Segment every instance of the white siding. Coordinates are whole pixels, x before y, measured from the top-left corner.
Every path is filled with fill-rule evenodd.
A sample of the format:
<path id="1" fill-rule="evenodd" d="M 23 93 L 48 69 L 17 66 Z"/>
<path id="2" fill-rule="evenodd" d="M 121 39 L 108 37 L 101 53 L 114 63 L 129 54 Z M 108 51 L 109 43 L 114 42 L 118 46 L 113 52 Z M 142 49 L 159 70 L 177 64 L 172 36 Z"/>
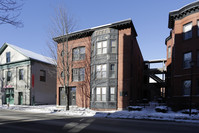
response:
<path id="1" fill-rule="evenodd" d="M 6 62 L 6 53 L 9 52 L 10 52 L 10 59 L 11 57 L 10 61 L 13 62 L 21 61 L 27 59 L 28 59 L 28 58 L 20 53 L 9 46 L 2 52 L 2 54 L 0 56 L 0 64 L 5 64 Z"/>

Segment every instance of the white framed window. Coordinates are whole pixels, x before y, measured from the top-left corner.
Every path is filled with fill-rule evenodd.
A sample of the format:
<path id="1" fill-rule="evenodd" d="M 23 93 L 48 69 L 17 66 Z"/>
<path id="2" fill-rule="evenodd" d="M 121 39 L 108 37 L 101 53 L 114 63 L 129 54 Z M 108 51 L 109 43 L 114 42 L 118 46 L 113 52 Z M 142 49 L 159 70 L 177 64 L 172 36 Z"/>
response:
<path id="1" fill-rule="evenodd" d="M 192 22 L 188 23 L 184 25 L 183 26 L 183 34 L 184 40 L 186 40 L 192 38 L 192 23 L 190 23 Z"/>
<path id="2" fill-rule="evenodd" d="M 106 101 L 106 87 L 97 87 L 96 90 L 96 101 Z"/>
<path id="3" fill-rule="evenodd" d="M 169 46 L 168 49 L 168 58 L 171 58 L 171 46 Z"/>
<path id="4" fill-rule="evenodd" d="M 185 96 L 189 96 L 190 94 L 191 84 L 191 80 L 185 80 L 183 83 L 183 95 Z"/>
<path id="5" fill-rule="evenodd" d="M 183 68 L 186 69 L 191 67 L 190 63 L 192 60 L 192 53 L 190 52 L 186 53 L 185 53 L 183 57 Z"/>
<path id="6" fill-rule="evenodd" d="M 19 69 L 19 80 L 23 80 L 24 78 L 24 70 L 23 69 Z"/>
<path id="7" fill-rule="evenodd" d="M 97 65 L 96 67 L 96 71 L 97 75 L 96 73 L 97 78 L 106 78 L 106 64 L 102 64 L 104 65 Z"/>
<path id="8" fill-rule="evenodd" d="M 115 93 L 116 95 L 115 91 L 115 87 L 110 87 L 110 101 L 115 101 Z"/>
<path id="9" fill-rule="evenodd" d="M 74 48 L 72 52 L 73 58 L 72 56 L 73 60 L 73 61 L 80 60 L 84 60 L 85 58 L 85 47 L 76 47 L 78 48 Z"/>
<path id="10" fill-rule="evenodd" d="M 9 63 L 10 61 L 10 52 L 6 52 L 6 63 Z"/>
<path id="11" fill-rule="evenodd" d="M 109 75 L 110 78 L 115 78 L 115 64 L 110 64 L 110 68 Z"/>
<path id="12" fill-rule="evenodd" d="M 72 69 L 72 81 L 84 81 L 85 75 L 85 68 L 76 68 Z"/>
<path id="13" fill-rule="evenodd" d="M 12 71 L 7 71 L 7 81 L 11 81 L 11 74 L 12 76 L 11 72 Z"/>
<path id="14" fill-rule="evenodd" d="M 107 52 L 107 41 L 100 41 L 102 42 L 97 42 L 97 54 L 106 54 Z"/>

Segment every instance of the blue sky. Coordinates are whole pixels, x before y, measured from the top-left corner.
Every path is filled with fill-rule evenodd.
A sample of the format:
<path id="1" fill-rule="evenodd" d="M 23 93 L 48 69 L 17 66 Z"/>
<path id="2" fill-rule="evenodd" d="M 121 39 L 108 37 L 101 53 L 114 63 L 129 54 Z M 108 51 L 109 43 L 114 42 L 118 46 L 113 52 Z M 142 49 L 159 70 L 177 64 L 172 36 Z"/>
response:
<path id="1" fill-rule="evenodd" d="M 180 8 L 186 5 L 195 1 L 196 0 L 130 0 L 61 0 L 24 0 L 24 5 L 22 9 L 20 18 L 24 24 L 24 28 L 17 28 L 13 26 L 8 24 L 0 25 L 0 47 L 6 42 L 32 51 L 41 54 L 48 56 L 48 54 L 46 51 L 47 46 L 47 41 L 49 41 L 48 32 L 51 23 L 51 19 L 55 13 L 55 8 L 61 3 L 63 3 L 70 14 L 76 22 L 76 30 L 81 30 L 97 26 L 115 22 L 126 19 L 131 18 L 133 22 L 138 35 L 137 39 L 142 53 L 145 60 L 149 60 L 166 58 L 166 53 L 165 38 L 169 36 L 170 30 L 168 27 L 168 18 L 169 12 Z"/>

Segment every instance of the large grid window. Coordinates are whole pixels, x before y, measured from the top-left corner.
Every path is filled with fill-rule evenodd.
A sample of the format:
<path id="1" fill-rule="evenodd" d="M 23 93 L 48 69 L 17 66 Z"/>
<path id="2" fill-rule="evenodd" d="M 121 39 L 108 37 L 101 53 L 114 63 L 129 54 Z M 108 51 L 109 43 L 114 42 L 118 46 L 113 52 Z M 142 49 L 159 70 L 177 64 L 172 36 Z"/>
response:
<path id="1" fill-rule="evenodd" d="M 9 63 L 10 61 L 10 52 L 6 52 L 6 63 Z"/>
<path id="2" fill-rule="evenodd" d="M 192 38 L 192 23 L 188 23 L 188 24 L 183 25 L 183 34 L 184 40 L 186 40 Z"/>
<path id="3" fill-rule="evenodd" d="M 78 48 L 74 48 L 72 52 L 73 52 L 72 55 L 73 53 L 73 58 L 72 56 L 73 60 L 73 61 L 80 60 L 84 60 L 85 58 L 85 47 L 76 47 Z"/>
<path id="4" fill-rule="evenodd" d="M 24 70 L 23 69 L 19 69 L 19 80 L 23 80 L 24 78 Z"/>
<path id="5" fill-rule="evenodd" d="M 96 68 L 97 78 L 106 78 L 106 64 L 102 64 L 104 65 L 97 65 Z"/>
<path id="6" fill-rule="evenodd" d="M 7 81 L 11 81 L 11 71 L 7 71 Z"/>
<path id="7" fill-rule="evenodd" d="M 106 87 L 97 87 L 96 90 L 96 101 L 106 101 Z"/>
<path id="8" fill-rule="evenodd" d="M 85 75 L 85 68 L 74 68 L 72 71 L 72 81 L 84 81 Z"/>
<path id="9" fill-rule="evenodd" d="M 191 80 L 185 80 L 183 83 L 183 95 L 185 96 L 189 96 L 190 94 L 191 84 Z"/>
<path id="10" fill-rule="evenodd" d="M 116 40 L 112 40 L 110 41 L 111 47 L 111 53 L 116 53 L 116 42 L 117 44 Z"/>
<path id="11" fill-rule="evenodd" d="M 115 101 L 115 87 L 110 87 L 110 101 Z"/>
<path id="12" fill-rule="evenodd" d="M 100 41 L 102 42 L 97 42 L 97 54 L 106 54 L 107 52 L 107 41 Z"/>
<path id="13" fill-rule="evenodd" d="M 115 64 L 110 64 L 110 68 L 109 75 L 110 78 L 115 78 Z"/>
<path id="14" fill-rule="evenodd" d="M 44 70 L 40 70 L 40 81 L 45 82 L 46 80 L 46 71 Z"/>
<path id="15" fill-rule="evenodd" d="M 192 60 L 192 53 L 190 52 L 186 53 L 185 52 L 183 59 L 183 68 L 186 69 L 191 67 L 190 63 Z"/>

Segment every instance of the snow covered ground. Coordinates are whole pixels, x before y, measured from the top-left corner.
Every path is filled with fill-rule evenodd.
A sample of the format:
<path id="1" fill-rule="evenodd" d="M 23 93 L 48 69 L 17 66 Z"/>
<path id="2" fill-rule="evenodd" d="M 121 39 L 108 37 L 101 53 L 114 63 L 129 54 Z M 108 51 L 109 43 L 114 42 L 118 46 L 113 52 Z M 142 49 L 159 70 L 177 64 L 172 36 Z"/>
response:
<path id="1" fill-rule="evenodd" d="M 190 114 L 185 114 L 181 112 L 187 112 L 185 111 L 174 112 L 169 109 L 168 109 L 167 113 L 156 112 L 154 109 L 158 107 L 150 106 L 142 107 L 141 111 L 134 111 L 136 110 L 131 111 L 125 110 L 121 111 L 115 110 L 117 111 L 94 111 L 89 109 L 81 108 L 75 108 L 68 111 L 65 110 L 63 106 L 62 108 L 55 105 L 47 105 L 35 106 L 15 105 L 10 105 L 10 107 L 6 106 L 8 105 L 2 105 L 4 106 L 0 106 L 0 110 L 2 109 L 20 111 L 30 112 L 41 113 L 47 113 L 51 114 L 68 116 L 85 117 L 98 117 L 111 118 L 130 119 L 138 119 L 157 120 L 177 121 L 184 122 L 186 122 L 199 123 L 199 113 L 191 116 L 188 115 Z M 193 109 L 192 111 L 197 113 L 198 112 L 199 112 L 198 110 Z M 164 105 L 163 107 L 160 107 L 158 108 L 165 109 Z"/>

